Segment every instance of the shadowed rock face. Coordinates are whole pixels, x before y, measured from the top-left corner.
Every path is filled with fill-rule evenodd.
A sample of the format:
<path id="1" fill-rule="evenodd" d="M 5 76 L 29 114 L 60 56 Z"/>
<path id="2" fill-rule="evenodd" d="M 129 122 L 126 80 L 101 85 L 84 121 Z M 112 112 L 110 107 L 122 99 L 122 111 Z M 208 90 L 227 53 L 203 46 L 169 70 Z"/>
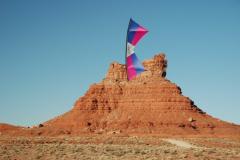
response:
<path id="1" fill-rule="evenodd" d="M 143 62 L 146 71 L 141 74 L 130 81 L 127 80 L 127 77 L 125 65 L 115 62 L 111 64 L 105 78 L 99 83 L 91 85 L 87 92 L 75 102 L 73 109 L 66 113 L 44 123 L 42 128 L 34 128 L 30 130 L 32 135 L 39 134 L 50 135 L 71 134 L 76 135 L 86 133 L 113 133 L 144 134 L 177 135 L 240 135 L 240 127 L 220 120 L 212 117 L 208 115 L 196 106 L 192 100 L 182 94 L 180 87 L 165 78 L 166 75 L 167 61 L 164 54 L 158 54 L 151 59 Z"/>

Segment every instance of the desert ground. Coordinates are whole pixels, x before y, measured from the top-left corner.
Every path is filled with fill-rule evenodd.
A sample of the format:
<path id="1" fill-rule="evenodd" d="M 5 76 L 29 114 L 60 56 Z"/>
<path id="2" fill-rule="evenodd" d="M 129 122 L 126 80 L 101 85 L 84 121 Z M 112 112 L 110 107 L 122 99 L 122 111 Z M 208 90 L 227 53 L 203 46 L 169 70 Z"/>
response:
<path id="1" fill-rule="evenodd" d="M 196 159 L 211 160 L 240 160 L 240 138 L 168 138 L 153 136 L 137 136 L 115 135 L 91 135 L 93 136 L 83 135 L 85 136 L 71 137 L 20 137 L 0 136 L 0 160 L 30 160 L 34 159 L 47 160 L 62 159 L 97 160 L 150 160 L 181 159 L 192 160 Z"/>

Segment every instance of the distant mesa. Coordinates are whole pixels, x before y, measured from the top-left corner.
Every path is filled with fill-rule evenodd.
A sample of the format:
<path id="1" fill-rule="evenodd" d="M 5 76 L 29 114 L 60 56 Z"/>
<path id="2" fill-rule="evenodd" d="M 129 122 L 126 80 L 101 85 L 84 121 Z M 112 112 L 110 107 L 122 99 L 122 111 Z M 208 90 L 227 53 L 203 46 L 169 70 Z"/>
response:
<path id="1" fill-rule="evenodd" d="M 25 135 L 31 135 L 35 136 L 43 135 L 47 136 L 68 135 L 95 134 L 117 134 L 140 135 L 152 134 L 166 136 L 240 136 L 240 126 L 217 119 L 212 117 L 197 107 L 191 99 L 182 95 L 181 88 L 166 78 L 167 61 L 164 54 L 157 54 L 152 59 L 144 61 L 143 66 L 147 70 L 129 82 L 127 79 L 126 69 L 124 64 L 120 64 L 116 62 L 111 63 L 105 78 L 101 82 L 91 85 L 87 92 L 75 102 L 74 107 L 69 111 L 42 124 L 37 127 L 31 128 L 15 128 L 9 127 L 9 130 L 0 126 L 0 134 Z"/>
<path id="2" fill-rule="evenodd" d="M 16 126 L 9 124 L 4 123 L 0 123 L 0 136 L 6 134 L 11 134 L 17 132 L 15 131 L 19 131 L 25 127 Z"/>

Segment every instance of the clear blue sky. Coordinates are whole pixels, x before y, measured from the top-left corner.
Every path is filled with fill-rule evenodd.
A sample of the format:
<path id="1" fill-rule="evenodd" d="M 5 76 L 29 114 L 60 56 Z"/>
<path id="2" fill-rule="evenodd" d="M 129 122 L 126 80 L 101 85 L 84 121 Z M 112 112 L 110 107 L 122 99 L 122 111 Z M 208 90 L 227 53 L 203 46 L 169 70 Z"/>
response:
<path id="1" fill-rule="evenodd" d="M 215 117 L 235 123 L 240 124 L 240 19 L 240 0 L 234 0 L 151 0 L 147 1 L 131 0 L 93 0 L 20 0 L 0 0 L 0 122 L 11 123 L 17 125 L 31 126 L 45 121 L 71 109 L 75 101 L 86 92 L 90 84 L 101 81 L 104 77 L 109 65 L 113 61 L 124 62 L 126 30 L 130 17 L 131 17 L 150 31 L 141 41 L 136 48 L 136 52 L 141 60 L 148 59 L 160 52 L 165 52 L 169 62 L 167 73 L 167 78 L 179 85 L 182 89 L 184 95 L 189 97 L 202 109 Z"/>

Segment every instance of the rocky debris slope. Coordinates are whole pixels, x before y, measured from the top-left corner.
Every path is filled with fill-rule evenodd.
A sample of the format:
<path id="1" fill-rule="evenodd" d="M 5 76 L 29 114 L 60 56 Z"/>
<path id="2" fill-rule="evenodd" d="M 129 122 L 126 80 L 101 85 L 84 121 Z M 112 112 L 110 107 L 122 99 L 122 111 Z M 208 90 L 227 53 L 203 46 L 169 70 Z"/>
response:
<path id="1" fill-rule="evenodd" d="M 115 62 L 111 64 L 105 78 L 99 83 L 91 85 L 87 92 L 75 102 L 73 109 L 66 113 L 44 123 L 40 126 L 29 130 L 29 133 L 33 135 L 53 135 L 72 134 L 72 135 L 97 133 L 98 134 L 115 134 L 119 133 L 134 134 L 151 134 L 171 136 L 172 135 L 187 135 L 224 136 L 229 135 L 236 136 L 240 136 L 240 126 L 228 123 L 212 117 L 199 109 L 189 97 L 183 96 L 180 87 L 165 78 L 166 75 L 167 61 L 164 54 L 158 54 L 151 59 L 143 62 L 146 71 L 132 80 L 128 82 L 125 65 Z"/>

